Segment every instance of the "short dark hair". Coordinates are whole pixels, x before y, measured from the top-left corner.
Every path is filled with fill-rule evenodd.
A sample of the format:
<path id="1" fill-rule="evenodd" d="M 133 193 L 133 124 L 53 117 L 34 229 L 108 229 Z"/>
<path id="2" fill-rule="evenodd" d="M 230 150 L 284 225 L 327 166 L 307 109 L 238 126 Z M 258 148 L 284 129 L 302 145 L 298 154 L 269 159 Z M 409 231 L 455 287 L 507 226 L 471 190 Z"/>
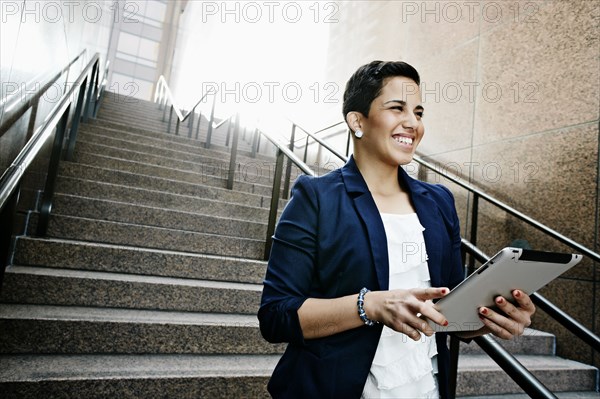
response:
<path id="1" fill-rule="evenodd" d="M 370 107 L 373 100 L 380 95 L 382 89 L 386 78 L 399 76 L 408 78 L 412 80 L 418 85 L 420 84 L 420 78 L 418 73 L 414 67 L 402 61 L 373 61 L 360 67 L 356 71 L 347 82 L 343 98 L 343 114 L 345 120 L 348 113 L 353 111 L 357 111 L 368 117 Z"/>

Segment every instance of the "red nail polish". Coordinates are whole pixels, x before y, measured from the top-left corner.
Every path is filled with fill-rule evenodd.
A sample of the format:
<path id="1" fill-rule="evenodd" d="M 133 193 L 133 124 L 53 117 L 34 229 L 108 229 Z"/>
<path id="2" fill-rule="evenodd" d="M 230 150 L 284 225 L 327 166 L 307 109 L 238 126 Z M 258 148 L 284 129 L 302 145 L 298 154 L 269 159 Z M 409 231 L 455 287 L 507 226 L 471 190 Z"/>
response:
<path id="1" fill-rule="evenodd" d="M 482 308 L 481 313 L 485 315 L 487 315 L 488 311 L 486 308 Z"/>
<path id="2" fill-rule="evenodd" d="M 496 300 L 498 304 L 502 304 L 504 301 L 505 300 L 501 297 L 498 297 L 500 298 L 496 298 L 498 299 Z"/>
<path id="3" fill-rule="evenodd" d="M 515 291 L 514 296 L 518 298 L 522 296 L 521 295 L 520 291 L 516 290 L 518 291 Z"/>
<path id="4" fill-rule="evenodd" d="M 445 322 L 444 320 L 443 326 L 448 326 L 449 322 L 446 320 Z"/>
<path id="5" fill-rule="evenodd" d="M 446 289 L 442 289 L 441 292 L 442 294 L 446 294 L 447 290 Z"/>

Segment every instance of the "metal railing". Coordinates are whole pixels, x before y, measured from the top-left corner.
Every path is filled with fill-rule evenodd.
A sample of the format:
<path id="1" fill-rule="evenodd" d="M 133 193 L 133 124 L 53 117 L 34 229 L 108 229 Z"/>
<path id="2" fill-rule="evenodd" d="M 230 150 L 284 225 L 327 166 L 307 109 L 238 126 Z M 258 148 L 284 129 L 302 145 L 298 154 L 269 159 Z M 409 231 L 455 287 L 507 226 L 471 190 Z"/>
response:
<path id="1" fill-rule="evenodd" d="M 99 82 L 100 57 L 97 52 L 82 70 L 71 88 L 62 95 L 41 126 L 35 129 L 35 118 L 40 99 L 48 88 L 69 70 L 69 69 L 84 53 L 82 52 L 38 91 L 22 101 L 15 109 L 6 122 L 0 127 L 0 131 L 4 133 L 23 117 L 31 107 L 32 111 L 29 115 L 27 142 L 13 161 L 0 178 L 0 223 L 3 227 L 0 236 L 0 288 L 5 268 L 7 265 L 15 218 L 21 190 L 21 183 L 28 169 L 38 158 L 47 144 L 52 142 L 52 144 L 38 207 L 39 214 L 36 235 L 45 236 L 53 201 L 54 187 L 58 170 L 58 164 L 62 155 L 69 160 L 72 155 L 80 120 L 95 117 L 105 89 L 106 80 Z"/>
<path id="2" fill-rule="evenodd" d="M 169 116 L 167 132 L 170 134 L 173 115 L 174 112 L 177 118 L 176 121 L 175 135 L 179 135 L 179 129 L 181 124 L 188 120 L 188 137 L 192 139 L 194 128 L 196 111 L 208 96 L 212 94 L 213 98 L 208 124 L 207 137 L 205 143 L 205 148 L 210 148 L 211 144 L 212 134 L 214 127 L 214 114 L 216 102 L 216 90 L 209 91 L 203 94 L 189 111 L 184 115 L 182 110 L 176 103 L 166 80 L 162 74 L 157 81 L 154 97 L 154 102 L 159 103 L 159 109 L 163 110 L 162 121 L 166 122 L 166 116 L 167 104 L 169 104 Z M 198 114 L 195 138 L 198 140 L 199 136 L 202 114 L 201 112 Z"/>

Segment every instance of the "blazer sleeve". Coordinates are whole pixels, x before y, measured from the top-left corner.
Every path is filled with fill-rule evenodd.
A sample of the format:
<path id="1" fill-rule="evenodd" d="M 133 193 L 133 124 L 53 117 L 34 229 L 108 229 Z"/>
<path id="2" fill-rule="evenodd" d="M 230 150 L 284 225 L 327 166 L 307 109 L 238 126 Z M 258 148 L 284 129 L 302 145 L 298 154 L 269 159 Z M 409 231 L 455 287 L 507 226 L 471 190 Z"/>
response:
<path id="1" fill-rule="evenodd" d="M 314 273 L 317 251 L 318 205 L 316 193 L 311 183 L 314 178 L 304 175 L 300 175 L 293 187 L 292 195 L 280 218 L 273 237 L 273 242 L 265 278 L 263 284 L 261 304 L 258 314 L 261 333 L 266 340 L 273 343 L 280 342 L 287 342 L 299 345 L 305 344 L 299 321 L 297 311 L 309 296 Z"/>

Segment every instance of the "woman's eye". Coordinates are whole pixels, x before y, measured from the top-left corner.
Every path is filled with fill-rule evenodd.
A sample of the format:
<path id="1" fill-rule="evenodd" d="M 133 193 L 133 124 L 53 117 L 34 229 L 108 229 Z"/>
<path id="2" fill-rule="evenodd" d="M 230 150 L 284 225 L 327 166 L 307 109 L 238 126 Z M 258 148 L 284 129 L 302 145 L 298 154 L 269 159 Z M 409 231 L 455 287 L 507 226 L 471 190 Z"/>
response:
<path id="1" fill-rule="evenodd" d="M 403 111 L 403 107 L 401 106 L 394 106 L 396 107 L 391 107 L 391 109 L 400 111 L 401 112 Z"/>
<path id="2" fill-rule="evenodd" d="M 415 112 L 415 115 L 420 118 L 422 118 L 424 114 L 423 112 Z"/>

